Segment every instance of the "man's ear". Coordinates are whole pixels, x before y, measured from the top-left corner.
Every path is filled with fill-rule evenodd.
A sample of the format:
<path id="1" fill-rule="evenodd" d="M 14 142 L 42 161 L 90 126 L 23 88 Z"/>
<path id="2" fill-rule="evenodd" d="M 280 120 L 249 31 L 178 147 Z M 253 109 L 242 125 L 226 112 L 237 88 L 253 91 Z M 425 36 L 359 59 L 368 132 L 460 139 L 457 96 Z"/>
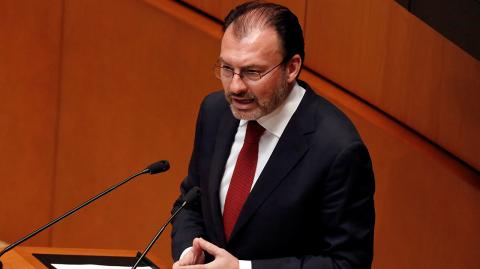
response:
<path id="1" fill-rule="evenodd" d="M 287 69 L 287 79 L 289 84 L 293 82 L 296 78 L 300 71 L 302 64 L 302 60 L 300 56 L 301 55 L 296 54 L 288 61 L 286 71 Z"/>

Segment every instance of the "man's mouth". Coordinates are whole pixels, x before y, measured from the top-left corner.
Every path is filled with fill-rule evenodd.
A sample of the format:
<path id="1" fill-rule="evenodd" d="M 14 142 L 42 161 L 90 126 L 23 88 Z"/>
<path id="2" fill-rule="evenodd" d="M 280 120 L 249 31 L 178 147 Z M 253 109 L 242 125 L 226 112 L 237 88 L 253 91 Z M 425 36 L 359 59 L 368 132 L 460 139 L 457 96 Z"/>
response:
<path id="1" fill-rule="evenodd" d="M 248 104 L 254 102 L 254 98 L 232 98 L 232 101 L 239 102 L 237 103 L 244 104 Z"/>
<path id="2" fill-rule="evenodd" d="M 242 110 L 250 109 L 253 107 L 251 106 L 255 104 L 255 99 L 253 98 L 245 98 L 231 97 L 232 105 L 236 108 Z"/>

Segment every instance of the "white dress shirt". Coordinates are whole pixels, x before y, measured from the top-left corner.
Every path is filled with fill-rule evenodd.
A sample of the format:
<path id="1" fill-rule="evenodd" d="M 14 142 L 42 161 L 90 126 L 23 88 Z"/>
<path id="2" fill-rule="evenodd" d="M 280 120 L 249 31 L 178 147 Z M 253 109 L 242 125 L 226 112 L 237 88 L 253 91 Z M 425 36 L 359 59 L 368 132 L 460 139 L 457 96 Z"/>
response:
<path id="1" fill-rule="evenodd" d="M 259 141 L 259 154 L 254 178 L 251 189 L 252 187 L 252 190 L 259 176 L 263 170 L 274 149 L 287 125 L 290 119 L 299 105 L 305 93 L 305 89 L 304 89 L 296 83 L 291 92 L 283 103 L 272 112 L 256 120 L 265 130 Z M 223 213 L 226 196 L 237 160 L 244 141 L 248 121 L 244 120 L 240 120 L 240 121 L 228 159 L 226 163 L 225 169 L 220 186 L 219 193 L 220 204 L 222 213 Z"/>

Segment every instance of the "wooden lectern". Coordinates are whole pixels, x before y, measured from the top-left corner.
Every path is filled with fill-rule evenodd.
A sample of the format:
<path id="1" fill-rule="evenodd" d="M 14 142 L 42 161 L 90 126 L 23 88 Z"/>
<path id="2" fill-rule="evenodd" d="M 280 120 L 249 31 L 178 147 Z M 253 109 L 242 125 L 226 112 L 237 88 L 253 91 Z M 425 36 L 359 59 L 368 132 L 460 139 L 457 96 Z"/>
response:
<path id="1" fill-rule="evenodd" d="M 40 261 L 37 257 L 64 257 L 93 258 L 105 257 L 110 259 L 121 258 L 130 258 L 134 261 L 138 252 L 131 250 L 117 250 L 95 249 L 77 249 L 61 248 L 39 247 L 19 247 L 14 249 L 2 256 L 3 269 L 44 269 L 49 268 Z M 167 269 L 159 259 L 151 255 L 148 255 L 148 259 L 157 267 L 161 269 Z M 131 266 L 133 266 L 132 262 Z"/>

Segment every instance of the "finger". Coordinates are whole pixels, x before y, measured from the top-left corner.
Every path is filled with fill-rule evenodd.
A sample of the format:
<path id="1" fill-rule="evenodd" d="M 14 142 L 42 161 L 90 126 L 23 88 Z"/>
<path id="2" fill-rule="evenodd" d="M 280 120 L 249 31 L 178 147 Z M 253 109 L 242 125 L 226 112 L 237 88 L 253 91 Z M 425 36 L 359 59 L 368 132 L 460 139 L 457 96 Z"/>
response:
<path id="1" fill-rule="evenodd" d="M 178 265 L 184 266 L 185 265 L 190 265 L 195 264 L 194 259 L 193 260 L 194 255 L 192 251 L 193 250 L 189 250 L 182 258 L 177 261 Z"/>
<path id="2" fill-rule="evenodd" d="M 206 251 L 210 254 L 214 256 L 215 256 L 219 255 L 222 251 L 222 249 L 211 243 L 207 241 L 202 238 L 198 238 L 194 240 L 196 240 L 201 248 Z"/>
<path id="3" fill-rule="evenodd" d="M 203 251 L 199 243 L 198 242 L 198 238 L 195 238 L 192 243 L 192 247 L 191 251 L 193 251 L 193 253 L 198 254 L 199 254 Z"/>
<path id="4" fill-rule="evenodd" d="M 187 265 L 185 266 L 180 266 L 175 269 L 204 269 L 206 268 L 205 265 Z"/>
<path id="5" fill-rule="evenodd" d="M 195 238 L 192 243 L 192 247 L 191 252 L 192 250 L 193 258 L 194 262 L 191 264 L 203 264 L 205 258 L 204 251 L 201 247 L 199 243 L 197 238 Z"/>
<path id="6" fill-rule="evenodd" d="M 199 241 L 201 238 L 194 238 L 193 242 L 192 243 L 192 247 L 195 248 L 200 248 Z"/>
<path id="7" fill-rule="evenodd" d="M 177 264 L 177 265 L 182 266 L 186 265 L 190 264 L 192 264 L 188 262 L 187 263 L 185 259 L 182 259 L 178 261 Z"/>

